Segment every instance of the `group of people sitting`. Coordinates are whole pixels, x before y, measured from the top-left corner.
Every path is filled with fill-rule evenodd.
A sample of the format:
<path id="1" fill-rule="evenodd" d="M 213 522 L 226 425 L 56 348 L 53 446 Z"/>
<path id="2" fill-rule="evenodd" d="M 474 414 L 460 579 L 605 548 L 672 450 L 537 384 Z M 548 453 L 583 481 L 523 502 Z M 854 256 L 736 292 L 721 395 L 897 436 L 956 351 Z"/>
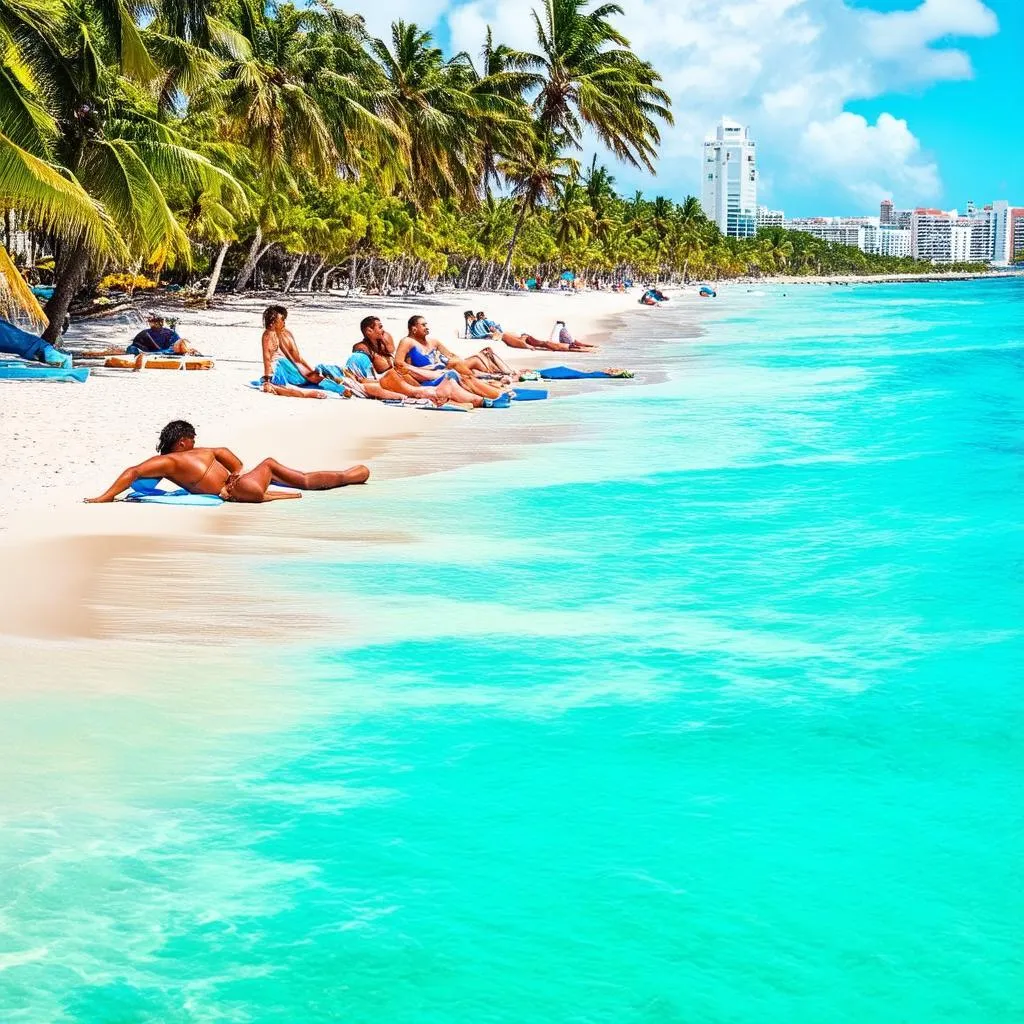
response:
<path id="1" fill-rule="evenodd" d="M 263 374 L 259 383 L 261 391 L 289 397 L 326 398 L 330 393 L 411 404 L 456 404 L 474 408 L 503 408 L 512 402 L 511 386 L 521 375 L 501 359 L 490 346 L 466 357 L 458 357 L 432 335 L 425 317 L 418 315 L 409 318 L 406 336 L 396 343 L 378 316 L 369 315 L 360 322 L 361 335 L 344 365 L 318 364 L 314 366 L 302 356 L 293 333 L 287 327 L 288 309 L 274 304 L 264 311 L 264 330 L 262 338 Z M 541 348 L 554 351 L 588 351 L 593 348 L 574 341 L 562 322 L 559 341 L 546 341 L 502 330 L 501 325 L 487 319 L 482 311 L 476 315 L 466 312 L 467 337 L 504 341 L 516 348 Z"/>

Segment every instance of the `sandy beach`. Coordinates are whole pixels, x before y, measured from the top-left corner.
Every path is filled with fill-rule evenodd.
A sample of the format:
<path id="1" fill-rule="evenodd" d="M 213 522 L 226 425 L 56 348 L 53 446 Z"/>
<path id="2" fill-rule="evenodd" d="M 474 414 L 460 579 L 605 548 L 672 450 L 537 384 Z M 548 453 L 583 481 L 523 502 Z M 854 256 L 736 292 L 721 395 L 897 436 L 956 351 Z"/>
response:
<path id="1" fill-rule="evenodd" d="M 82 504 L 82 499 L 103 491 L 122 469 L 152 455 L 159 429 L 171 419 L 185 418 L 197 426 L 199 443 L 230 447 L 248 464 L 269 455 L 299 469 L 338 468 L 365 461 L 374 473 L 369 488 L 403 475 L 441 470 L 473 459 L 503 457 L 499 444 L 469 444 L 457 438 L 487 416 L 490 428 L 521 432 L 530 425 L 529 407 L 445 415 L 360 400 L 311 401 L 270 396 L 244 386 L 259 375 L 260 313 L 271 297 L 230 299 L 210 310 L 162 309 L 179 316 L 178 331 L 217 364 L 212 371 L 94 370 L 86 385 L 6 381 L 3 386 L 0 443 L 0 544 L 8 571 L 0 585 L 0 629 L 8 635 L 49 639 L 111 635 L 102 623 L 116 622 L 151 587 L 150 574 L 137 572 L 146 559 L 163 558 L 182 592 L 202 604 L 198 627 L 208 636 L 238 620 L 224 609 L 224 599 L 236 610 L 245 599 L 216 586 L 208 554 L 232 551 L 241 556 L 319 540 L 293 536 L 298 503 L 207 509 Z M 547 337 L 556 319 L 564 319 L 581 340 L 605 342 L 611 317 L 639 309 L 635 295 L 607 293 L 508 295 L 463 294 L 389 299 L 289 296 L 290 323 L 304 355 L 313 362 L 342 362 L 359 336 L 358 323 L 367 313 L 378 313 L 397 339 L 411 314 L 425 313 L 433 334 L 462 355 L 481 346 L 457 337 L 464 308 L 482 309 L 508 327 Z M 125 345 L 140 327 L 124 318 L 77 323 L 65 338 L 70 351 Z M 499 354 L 517 369 L 568 362 L 590 369 L 615 363 L 613 345 L 593 354 L 532 353 L 503 348 Z M 330 502 L 342 520 L 331 536 L 357 535 L 350 513 L 358 507 L 360 488 L 331 495 L 307 495 L 301 504 Z M 408 457 L 413 439 L 438 438 L 428 457 Z M 101 581 L 117 564 L 125 570 L 100 602 Z M 696 303 L 696 295 L 682 294 L 675 304 Z"/>

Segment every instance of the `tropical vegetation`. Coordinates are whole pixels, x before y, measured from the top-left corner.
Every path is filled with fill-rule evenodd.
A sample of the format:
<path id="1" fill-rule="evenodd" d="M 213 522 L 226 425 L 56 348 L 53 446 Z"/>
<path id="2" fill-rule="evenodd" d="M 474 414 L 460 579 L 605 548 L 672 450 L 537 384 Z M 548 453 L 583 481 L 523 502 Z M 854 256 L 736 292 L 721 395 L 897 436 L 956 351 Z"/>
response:
<path id="1" fill-rule="evenodd" d="M 775 228 L 744 242 L 725 238 L 703 216 L 697 201 L 618 195 L 612 175 L 595 157 L 585 168 L 580 159 L 587 137 L 621 163 L 653 170 L 662 127 L 672 122 L 669 99 L 653 66 L 637 57 L 616 25 L 620 6 L 591 0 L 541 0 L 533 15 L 536 45 L 517 51 L 485 34 L 478 53 L 447 55 L 421 26 L 398 20 L 386 39 L 371 37 L 361 18 L 329 5 L 239 0 L 5 0 L 0 6 L 0 210 L 4 211 L 0 272 L 0 306 L 25 304 L 25 288 L 12 266 L 35 273 L 49 257 L 54 289 L 46 304 L 46 338 L 54 341 L 72 303 L 101 286 L 149 279 L 189 286 L 209 301 L 219 289 L 317 290 L 360 285 L 384 290 L 442 280 L 456 286 L 500 287 L 529 278 L 551 281 L 566 272 L 592 282 L 710 278 L 752 274 L 863 273 L 921 269 L 911 261 L 886 260 Z"/>

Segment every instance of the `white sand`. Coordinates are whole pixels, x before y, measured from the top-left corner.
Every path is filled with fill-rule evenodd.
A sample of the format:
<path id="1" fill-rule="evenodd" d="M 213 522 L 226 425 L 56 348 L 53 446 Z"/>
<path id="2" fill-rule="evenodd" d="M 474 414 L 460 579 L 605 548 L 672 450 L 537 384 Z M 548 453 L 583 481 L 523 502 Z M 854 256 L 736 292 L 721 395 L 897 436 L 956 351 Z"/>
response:
<path id="1" fill-rule="evenodd" d="M 501 411 L 445 415 L 362 400 L 281 398 L 244 387 L 260 375 L 261 311 L 270 298 L 229 300 L 212 310 L 165 309 L 179 317 L 178 331 L 217 364 L 212 371 L 95 370 L 86 384 L 0 380 L 0 552 L 6 572 L 0 576 L 0 632 L 36 638 L 95 635 L 91 626 L 97 581 L 111 561 L 184 548 L 194 554 L 233 535 L 236 546 L 287 532 L 289 502 L 246 510 L 260 518 L 224 516 L 221 509 L 186 509 L 126 504 L 84 505 L 81 499 L 101 493 L 123 469 L 154 454 L 158 432 L 168 420 L 182 418 L 196 424 L 199 443 L 230 447 L 249 465 L 267 455 L 300 469 L 339 468 L 361 461 L 370 464 L 392 441 L 427 432 L 444 432 L 466 416 L 501 416 Z M 424 296 L 416 299 L 289 296 L 289 325 L 309 362 L 343 363 L 359 337 L 358 322 L 369 313 L 378 314 L 398 340 L 410 315 L 426 314 L 432 333 L 461 355 L 479 349 L 480 342 L 457 340 L 464 308 L 482 309 L 507 327 L 548 338 L 557 319 L 564 319 L 580 340 L 599 341 L 602 320 L 638 306 L 634 295 L 612 293 Z M 73 326 L 66 339 L 70 349 L 101 349 L 126 344 L 141 327 L 122 318 L 115 322 L 91 321 Z M 515 368 L 568 362 L 585 367 L 606 366 L 609 356 L 522 352 L 498 345 L 495 350 Z"/>
<path id="2" fill-rule="evenodd" d="M 217 363 L 212 371 L 124 370 L 94 369 L 87 384 L 0 380 L 0 530 L 37 518 L 42 511 L 60 509 L 66 515 L 87 515 L 94 523 L 111 516 L 109 507 L 80 507 L 81 499 L 101 493 L 122 469 L 154 454 L 159 429 L 169 420 L 181 418 L 196 424 L 200 443 L 231 447 L 248 464 L 268 455 L 302 469 L 340 467 L 372 456 L 373 444 L 396 435 L 439 427 L 442 417 L 361 400 L 304 400 L 270 396 L 243 386 L 263 373 L 260 360 L 261 312 L 267 300 L 232 300 L 213 310 L 180 310 L 178 331 Z M 636 305 L 636 296 L 595 293 L 504 296 L 463 293 L 453 296 L 425 296 L 420 299 L 344 299 L 328 296 L 289 298 L 289 325 L 308 361 L 343 364 L 360 335 L 357 324 L 367 313 L 379 313 L 396 339 L 403 337 L 410 314 L 426 314 L 433 335 L 462 354 L 480 349 L 483 343 L 456 339 L 465 308 L 482 308 L 507 327 L 548 338 L 556 318 L 564 318 L 580 339 L 594 334 L 602 317 Z M 74 326 L 65 340 L 71 349 L 101 349 L 126 344 L 140 328 L 123 318 L 116 322 L 91 321 Z M 523 353 L 498 344 L 497 352 L 513 366 L 551 365 L 549 354 Z M 585 365 L 600 364 L 599 356 L 572 355 Z"/>

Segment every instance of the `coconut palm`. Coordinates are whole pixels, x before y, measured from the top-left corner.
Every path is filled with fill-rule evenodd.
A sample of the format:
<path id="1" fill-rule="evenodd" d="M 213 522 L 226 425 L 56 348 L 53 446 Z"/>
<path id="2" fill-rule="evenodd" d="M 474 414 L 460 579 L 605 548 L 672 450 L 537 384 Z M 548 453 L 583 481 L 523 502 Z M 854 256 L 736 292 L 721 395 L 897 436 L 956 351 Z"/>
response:
<path id="1" fill-rule="evenodd" d="M 189 243 L 164 195 L 174 185 L 237 186 L 228 175 L 187 145 L 176 125 L 159 119 L 156 100 L 150 88 L 159 73 L 129 10 L 121 4 L 97 6 L 66 2 L 51 10 L 52 20 L 33 15 L 30 10 L 40 0 L 20 0 L 5 6 L 5 25 L 17 17 L 16 56 L 32 71 L 33 79 L 22 76 L 19 84 L 23 115 L 15 124 L 23 153 L 27 142 L 69 183 L 64 194 L 67 211 L 81 210 L 83 193 L 93 204 L 92 226 L 87 218 L 78 228 L 56 215 L 55 227 L 59 240 L 55 273 L 56 289 L 45 310 L 50 322 L 43 337 L 55 341 L 71 302 L 93 260 L 120 253 L 160 266 L 189 258 Z M 39 198 L 47 180 L 39 165 L 21 159 L 18 175 L 18 155 L 6 146 L 8 179 Z M 17 67 L 5 56 L 5 70 L 17 73 Z"/>
<path id="2" fill-rule="evenodd" d="M 529 59 L 527 55 L 503 44 L 494 44 L 492 32 L 488 26 L 481 55 L 482 71 L 470 89 L 475 105 L 474 120 L 475 132 L 479 149 L 483 191 L 488 199 L 492 194 L 492 183 L 497 184 L 499 180 L 497 161 L 499 154 L 508 154 L 529 144 L 532 129 L 529 110 L 523 95 L 536 84 L 536 77 L 523 70 Z"/>
<path id="3" fill-rule="evenodd" d="M 393 24 L 390 48 L 382 39 L 371 39 L 369 47 L 381 70 L 381 84 L 375 100 L 375 113 L 400 127 L 402 134 L 401 149 L 407 171 L 406 192 L 421 207 L 436 199 L 455 196 L 465 200 L 475 195 L 475 186 L 480 176 L 480 154 L 474 135 L 474 117 L 478 104 L 474 91 L 476 75 L 467 55 L 461 53 L 447 61 L 429 32 L 421 31 L 415 24 L 398 21 Z"/>
<path id="4" fill-rule="evenodd" d="M 542 201 L 549 200 L 556 195 L 563 184 L 579 175 L 579 163 L 573 158 L 562 156 L 548 139 L 537 137 L 524 153 L 505 158 L 499 165 L 500 172 L 511 185 L 512 195 L 518 206 L 517 220 L 510 240 L 499 286 L 503 287 L 508 277 L 516 244 L 528 214 L 535 211 Z"/>
<path id="5" fill-rule="evenodd" d="M 660 136 L 658 122 L 672 123 L 669 95 L 657 84 L 662 80 L 651 64 L 638 58 L 629 48 L 629 41 L 609 20 L 624 13 L 616 3 L 602 3 L 589 11 L 590 0 L 544 0 L 542 12 L 533 11 L 539 51 L 529 56 L 526 67 L 534 73 L 537 94 L 533 105 L 540 129 L 560 145 L 581 149 L 583 127 L 589 127 L 612 153 L 622 161 L 654 171 L 654 160 Z"/>

